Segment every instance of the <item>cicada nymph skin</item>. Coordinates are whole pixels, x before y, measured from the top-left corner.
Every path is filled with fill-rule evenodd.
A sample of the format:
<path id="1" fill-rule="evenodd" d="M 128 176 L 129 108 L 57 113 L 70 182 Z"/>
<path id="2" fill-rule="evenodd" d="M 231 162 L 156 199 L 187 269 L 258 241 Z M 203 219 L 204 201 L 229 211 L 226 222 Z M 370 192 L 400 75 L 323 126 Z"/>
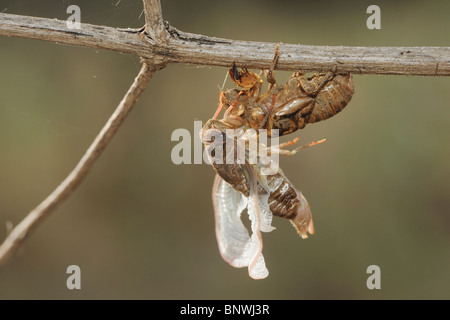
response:
<path id="1" fill-rule="evenodd" d="M 350 73 L 317 73 L 308 78 L 304 77 L 303 73 L 299 72 L 294 73 L 287 81 L 285 85 L 277 84 L 271 72 L 269 87 L 266 92 L 262 94 L 261 89 L 263 82 L 260 76 L 249 71 L 245 68 L 239 68 L 234 65 L 229 72 L 231 79 L 243 89 L 232 89 L 224 92 L 221 96 L 221 105 L 227 109 L 227 116 L 237 116 L 243 119 L 246 126 L 251 128 L 278 129 L 280 136 L 288 134 L 303 128 L 308 124 L 328 119 L 343 110 L 352 98 L 354 91 L 353 81 Z"/>

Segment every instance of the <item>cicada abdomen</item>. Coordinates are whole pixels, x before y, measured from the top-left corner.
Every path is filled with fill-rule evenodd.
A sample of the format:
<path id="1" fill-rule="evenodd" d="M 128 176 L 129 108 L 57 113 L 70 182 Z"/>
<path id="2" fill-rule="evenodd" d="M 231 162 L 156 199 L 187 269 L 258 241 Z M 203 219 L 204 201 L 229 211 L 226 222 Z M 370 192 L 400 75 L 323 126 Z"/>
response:
<path id="1" fill-rule="evenodd" d="M 316 74 L 307 79 L 301 79 L 300 84 L 303 88 L 316 88 L 309 92 L 305 92 L 314 99 L 309 112 L 302 115 L 302 112 L 298 115 L 306 119 L 306 123 L 312 123 L 325 120 L 335 115 L 344 109 L 351 99 L 354 93 L 354 87 L 352 77 L 350 73 L 344 74 Z"/>

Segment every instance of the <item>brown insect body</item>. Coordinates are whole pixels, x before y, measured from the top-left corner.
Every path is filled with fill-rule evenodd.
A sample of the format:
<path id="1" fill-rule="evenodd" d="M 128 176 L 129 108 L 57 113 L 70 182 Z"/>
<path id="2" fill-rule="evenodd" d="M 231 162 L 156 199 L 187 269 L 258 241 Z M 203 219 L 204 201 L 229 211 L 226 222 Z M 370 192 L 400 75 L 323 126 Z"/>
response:
<path id="1" fill-rule="evenodd" d="M 211 161 L 214 168 L 218 175 L 234 189 L 248 198 L 250 195 L 250 182 L 246 173 L 250 166 L 254 167 L 258 176 L 257 193 L 260 194 L 269 191 L 268 204 L 273 215 L 289 219 L 299 234 L 303 238 L 307 238 L 307 233 L 313 234 L 314 230 L 309 204 L 301 193 L 297 191 L 290 181 L 286 177 L 280 168 L 277 173 L 265 176 L 260 175 L 260 165 L 241 164 L 237 164 L 236 154 L 233 150 L 237 150 L 237 137 L 229 138 L 223 130 L 224 129 L 222 121 L 210 119 L 204 126 L 201 133 L 202 139 L 208 154 L 215 154 L 208 149 L 212 146 L 211 142 L 202 134 L 209 129 L 219 129 L 222 133 L 222 139 L 223 143 L 222 150 L 227 150 L 226 144 L 234 144 L 234 149 L 229 148 L 235 153 L 230 155 L 223 151 L 221 164 L 216 161 Z M 235 164 L 227 164 L 225 160 L 233 158 Z"/>
<path id="2" fill-rule="evenodd" d="M 277 84 L 271 72 L 269 87 L 265 93 L 261 94 L 262 81 L 260 76 L 250 72 L 246 69 L 233 66 L 230 70 L 230 77 L 244 90 L 232 89 L 224 92 L 221 98 L 221 104 L 229 109 L 224 122 L 235 127 L 245 126 L 256 129 L 279 129 L 280 136 L 291 133 L 306 126 L 306 124 L 328 119 L 342 110 L 351 99 L 354 92 L 352 77 L 349 73 L 343 74 L 325 73 L 315 74 L 309 78 L 305 78 L 301 72 L 294 73 L 287 81 L 285 85 Z"/>

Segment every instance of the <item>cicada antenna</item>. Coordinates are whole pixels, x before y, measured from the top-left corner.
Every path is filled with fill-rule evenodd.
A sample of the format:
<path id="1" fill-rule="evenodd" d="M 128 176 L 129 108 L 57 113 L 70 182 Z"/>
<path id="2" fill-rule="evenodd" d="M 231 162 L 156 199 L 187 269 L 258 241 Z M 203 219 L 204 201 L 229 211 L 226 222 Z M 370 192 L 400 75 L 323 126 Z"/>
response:
<path id="1" fill-rule="evenodd" d="M 227 70 L 221 89 L 220 87 L 220 90 L 222 92 L 225 86 L 225 84 L 227 80 L 229 72 Z"/>
<path id="2" fill-rule="evenodd" d="M 219 105 L 212 119 L 216 119 L 220 113 L 223 107 L 222 98 L 223 97 L 225 84 L 228 77 L 228 72 L 226 72 L 226 75 L 223 82 L 222 87 L 219 87 L 220 92 L 219 99 Z"/>

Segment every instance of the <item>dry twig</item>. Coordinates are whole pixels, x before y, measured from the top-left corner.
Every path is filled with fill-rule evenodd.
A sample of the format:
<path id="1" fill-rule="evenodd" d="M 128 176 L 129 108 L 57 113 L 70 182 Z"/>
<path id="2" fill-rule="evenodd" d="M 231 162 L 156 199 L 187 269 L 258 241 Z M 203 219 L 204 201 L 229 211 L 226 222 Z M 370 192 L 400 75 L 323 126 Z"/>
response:
<path id="1" fill-rule="evenodd" d="M 0 266 L 9 259 L 23 242 L 28 234 L 51 213 L 54 208 L 63 201 L 77 188 L 113 137 L 137 101 L 156 71 L 163 68 L 165 64 L 160 62 L 143 60 L 142 68 L 129 89 L 116 109 L 71 173 L 60 183 L 54 191 L 33 210 L 9 233 L 5 240 L 0 246 Z M 161 27 L 162 21 L 161 9 L 159 4 L 159 0 L 143 0 L 147 27 L 155 27 L 152 32 L 153 36 L 159 39 L 163 38 L 165 34 Z"/>
<path id="2" fill-rule="evenodd" d="M 229 67 L 234 62 L 246 67 L 260 69 L 269 68 L 272 62 L 276 44 L 264 42 L 238 41 L 182 32 L 165 23 L 163 28 L 159 0 L 144 1 L 145 8 L 154 8 L 150 12 L 146 10 L 146 19 L 154 19 L 145 29 L 123 29 L 85 24 L 78 30 L 68 30 L 65 21 L 0 13 L 0 35 L 43 40 L 72 45 L 105 49 L 137 55 L 155 62 L 176 63 L 186 63 Z M 277 70 L 327 71 L 350 72 L 356 74 L 382 74 L 444 76 L 450 76 L 450 47 L 369 47 L 317 46 L 294 44 L 279 44 L 280 56 L 276 66 Z M 149 25 L 157 29 L 148 28 Z"/>
<path id="3" fill-rule="evenodd" d="M 0 265 L 8 259 L 16 250 L 28 234 L 31 231 L 44 219 L 51 213 L 53 209 L 70 195 L 83 180 L 92 166 L 102 153 L 142 93 L 154 73 L 158 67 L 148 65 L 144 63 L 138 75 L 122 100 L 114 112 L 86 152 L 73 170 L 52 193 L 33 210 L 11 231 L 3 243 L 0 247 Z"/>

